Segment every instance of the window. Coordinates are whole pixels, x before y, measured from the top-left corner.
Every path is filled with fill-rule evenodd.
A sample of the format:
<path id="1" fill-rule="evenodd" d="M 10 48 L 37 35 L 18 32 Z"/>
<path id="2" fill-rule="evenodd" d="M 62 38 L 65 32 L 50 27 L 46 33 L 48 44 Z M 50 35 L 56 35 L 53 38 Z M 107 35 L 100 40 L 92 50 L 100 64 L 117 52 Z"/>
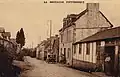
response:
<path id="1" fill-rule="evenodd" d="M 97 43 L 96 41 L 96 54 L 98 54 L 99 55 L 101 43 L 99 40 Z"/>
<path id="2" fill-rule="evenodd" d="M 61 49 L 61 55 L 62 53 L 62 47 Z"/>
<path id="3" fill-rule="evenodd" d="M 70 48 L 68 48 L 68 54 L 67 56 L 69 59 L 70 55 Z"/>
<path id="4" fill-rule="evenodd" d="M 101 44 L 101 42 L 97 41 L 99 42 L 96 42 L 96 44 L 99 48 Z"/>
<path id="5" fill-rule="evenodd" d="M 71 30 L 69 30 L 68 33 L 68 42 L 72 41 L 71 36 Z"/>
<path id="6" fill-rule="evenodd" d="M 86 46 L 86 54 L 89 55 L 90 53 L 90 43 L 87 43 Z"/>
<path id="7" fill-rule="evenodd" d="M 74 45 L 74 54 L 76 54 L 76 45 Z"/>
<path id="8" fill-rule="evenodd" d="M 69 33 L 67 28 L 67 41 L 69 41 Z"/>
<path id="9" fill-rule="evenodd" d="M 81 54 L 82 48 L 82 44 L 79 44 L 79 54 Z"/>
<path id="10" fill-rule="evenodd" d="M 64 55 L 66 58 L 66 48 L 64 48 Z"/>

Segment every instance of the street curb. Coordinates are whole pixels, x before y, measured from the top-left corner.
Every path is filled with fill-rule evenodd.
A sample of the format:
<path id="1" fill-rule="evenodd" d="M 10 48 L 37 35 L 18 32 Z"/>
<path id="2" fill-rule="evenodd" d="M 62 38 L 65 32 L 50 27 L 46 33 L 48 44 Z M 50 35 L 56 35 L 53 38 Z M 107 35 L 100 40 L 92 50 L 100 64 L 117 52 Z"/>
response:
<path id="1" fill-rule="evenodd" d="M 101 77 L 94 74 L 87 72 L 81 71 L 70 66 L 69 65 L 57 63 L 56 65 L 63 67 L 67 67 L 68 68 L 73 69 L 83 74 L 83 75 L 87 75 L 91 77 Z"/>

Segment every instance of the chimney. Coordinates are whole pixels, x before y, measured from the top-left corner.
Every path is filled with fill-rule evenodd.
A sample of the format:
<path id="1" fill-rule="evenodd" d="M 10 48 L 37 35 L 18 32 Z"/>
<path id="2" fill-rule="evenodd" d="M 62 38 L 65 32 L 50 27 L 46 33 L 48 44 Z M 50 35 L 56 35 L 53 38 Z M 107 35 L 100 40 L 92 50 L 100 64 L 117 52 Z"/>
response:
<path id="1" fill-rule="evenodd" d="M 87 15 L 87 19 L 89 22 L 87 25 L 88 28 L 93 27 L 98 27 L 98 23 L 99 13 L 99 3 L 87 3 L 87 11 L 88 9 Z"/>
<path id="2" fill-rule="evenodd" d="M 99 3 L 87 3 L 87 10 L 90 11 L 99 11 Z"/>
<path id="3" fill-rule="evenodd" d="M 87 23 L 86 27 L 88 28 L 92 28 L 99 27 L 99 3 L 87 3 L 86 8 L 87 6 Z M 87 34 L 90 35 L 92 34 L 90 33 L 94 33 L 94 30 L 92 29 L 88 29 L 88 30 Z"/>

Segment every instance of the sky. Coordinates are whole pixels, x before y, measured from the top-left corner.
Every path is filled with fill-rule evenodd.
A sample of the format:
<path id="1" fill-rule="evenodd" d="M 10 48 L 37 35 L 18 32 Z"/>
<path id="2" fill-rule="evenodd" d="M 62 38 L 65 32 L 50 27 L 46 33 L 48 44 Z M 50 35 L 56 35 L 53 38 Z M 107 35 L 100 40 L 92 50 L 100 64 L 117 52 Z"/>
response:
<path id="1" fill-rule="evenodd" d="M 54 4 L 48 3 L 44 3 L 44 1 L 50 1 L 48 0 L 0 0 L 0 26 L 5 28 L 5 30 L 11 32 L 12 38 L 16 38 L 16 33 L 21 29 L 19 28 L 23 28 L 25 33 L 26 41 L 25 47 L 35 47 L 40 41 L 45 39 L 49 37 L 49 20 L 52 20 L 52 35 L 59 34 L 58 30 L 62 27 L 62 22 L 63 18 L 67 16 L 69 14 L 77 14 L 84 10 L 86 7 L 86 3 L 91 2 L 99 2 L 100 4 L 100 10 L 109 20 L 114 26 L 119 26 L 120 24 L 120 1 L 118 0 L 84 0 L 84 3 L 79 3 L 69 4 L 63 3 L 65 4 L 55 3 Z M 81 1 L 83 0 L 78 0 Z M 50 0 L 52 1 L 54 0 Z M 59 0 L 60 1 L 62 0 Z"/>

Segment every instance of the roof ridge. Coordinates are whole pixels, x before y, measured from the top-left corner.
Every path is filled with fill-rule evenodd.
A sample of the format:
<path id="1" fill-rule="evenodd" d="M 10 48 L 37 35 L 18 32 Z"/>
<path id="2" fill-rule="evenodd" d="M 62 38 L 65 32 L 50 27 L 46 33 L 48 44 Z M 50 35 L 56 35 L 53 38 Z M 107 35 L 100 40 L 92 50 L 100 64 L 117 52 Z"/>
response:
<path id="1" fill-rule="evenodd" d="M 99 10 L 100 13 L 106 20 L 111 26 L 109 27 L 113 27 L 113 24 L 106 18 L 108 17 L 104 17 L 106 16 L 100 11 Z"/>
<path id="2" fill-rule="evenodd" d="M 105 39 L 112 38 L 120 37 L 120 35 L 118 35 L 120 32 L 120 26 L 119 27 L 115 27 L 115 28 L 108 29 L 101 31 L 98 32 L 83 39 L 72 44 L 75 44 L 85 42 L 92 41 Z M 118 34 L 114 34 L 115 31 L 119 31 L 119 32 L 116 33 Z M 108 33 L 109 31 L 109 35 Z M 111 33 L 110 34 L 110 32 L 111 32 Z M 101 34 L 102 34 L 102 35 L 101 36 Z M 96 37 L 97 37 L 97 38 L 96 39 Z"/>

